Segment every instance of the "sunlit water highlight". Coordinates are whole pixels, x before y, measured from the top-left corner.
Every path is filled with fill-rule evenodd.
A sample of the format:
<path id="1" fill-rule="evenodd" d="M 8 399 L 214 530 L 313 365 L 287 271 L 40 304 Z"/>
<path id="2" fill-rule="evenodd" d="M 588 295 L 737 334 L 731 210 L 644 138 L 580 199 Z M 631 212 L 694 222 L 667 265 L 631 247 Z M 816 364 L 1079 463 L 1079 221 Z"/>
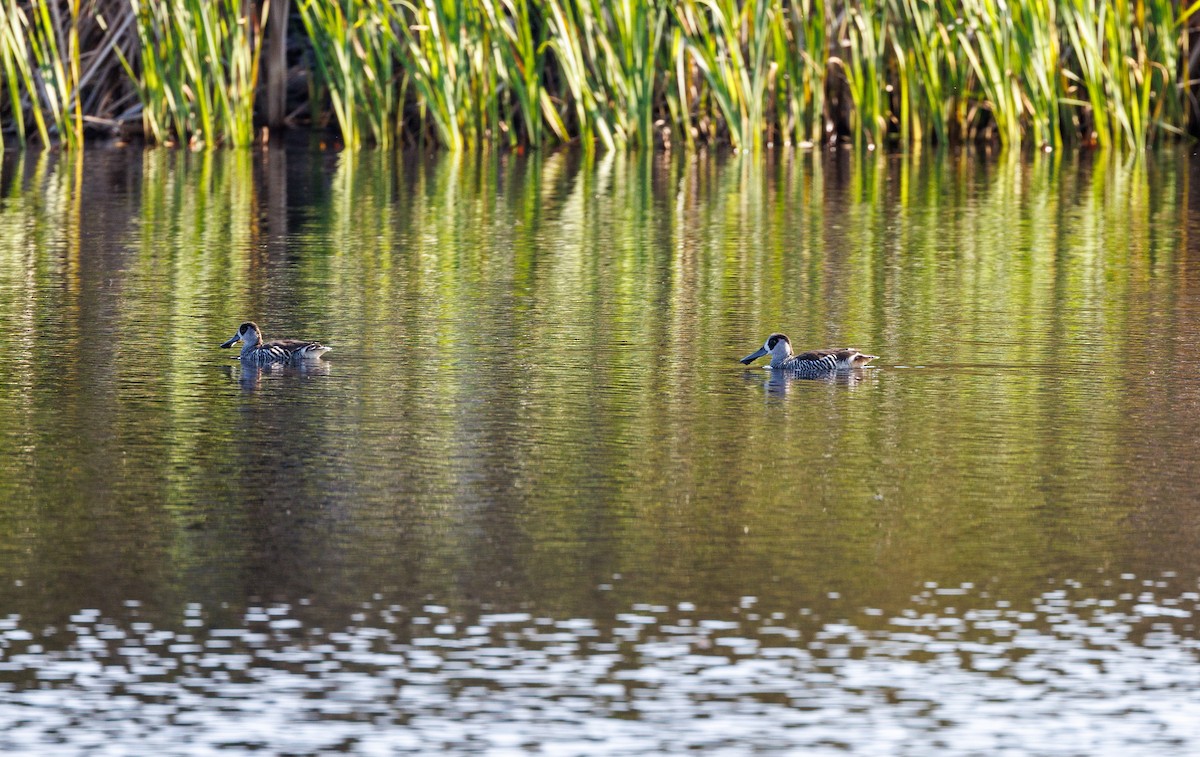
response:
<path id="1" fill-rule="evenodd" d="M 213 625 L 201 604 L 189 604 L 175 628 L 142 621 L 134 601 L 116 618 L 83 608 L 59 628 L 28 629 L 14 616 L 0 622 L 5 661 L 0 666 L 0 746 L 7 751 L 150 751 L 310 753 L 331 750 L 384 754 L 444 750 L 542 750 L 560 754 L 772 750 L 916 754 L 936 748 L 962 753 L 1095 754 L 1122 750 L 1181 751 L 1200 738 L 1200 694 L 1191 683 L 1200 672 L 1193 619 L 1200 593 L 1177 592 L 1174 582 L 1126 576 L 1090 587 L 1071 580 L 1019 607 L 976 587 L 923 587 L 897 615 L 833 600 L 819 613 L 773 611 L 747 596 L 716 619 L 697 612 L 694 604 L 634 605 L 613 616 L 562 618 L 520 611 L 465 616 L 433 603 L 409 609 L 376 595 L 332 628 L 314 620 L 307 606 L 252 605 L 230 626 Z"/>
<path id="2" fill-rule="evenodd" d="M 524 751 L 572 754 L 771 750 L 811 753 L 1193 753 L 1200 745 L 1196 612 L 1200 556 L 1200 345 L 1193 159 L 1170 153 L 1128 163 L 1055 157 L 1012 163 L 955 154 L 920 157 L 819 155 L 584 160 L 571 154 L 474 159 L 272 151 L 264 153 L 93 152 L 85 157 L 8 158 L 0 184 L 0 514 L 0 750 L 26 753 Z M 882 356 L 871 368 L 830 381 L 791 381 L 735 362 L 780 329 L 800 348 L 853 345 Z M 315 369 L 243 368 L 216 347 L 246 318 L 274 337 L 315 338 L 335 348 Z"/>

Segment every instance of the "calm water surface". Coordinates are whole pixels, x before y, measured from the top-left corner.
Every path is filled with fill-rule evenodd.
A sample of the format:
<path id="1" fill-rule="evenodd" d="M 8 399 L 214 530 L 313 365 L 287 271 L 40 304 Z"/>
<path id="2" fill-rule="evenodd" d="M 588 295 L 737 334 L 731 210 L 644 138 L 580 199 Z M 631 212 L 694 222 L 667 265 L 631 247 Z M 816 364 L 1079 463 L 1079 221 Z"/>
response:
<path id="1" fill-rule="evenodd" d="M 715 752 L 1035 754 L 1195 753 L 1200 747 L 1200 338 L 1200 161 L 1176 152 L 1129 163 L 1084 155 L 1008 161 L 959 155 L 597 158 L 552 153 L 527 159 L 341 155 L 275 150 L 259 154 L 99 151 L 76 157 L 7 157 L 0 175 L 0 414 L 0 751 L 43 754 L 539 751 L 556 754 Z M 785 380 L 735 362 L 780 329 L 800 348 L 852 345 L 882 356 L 868 369 L 834 382 Z M 335 348 L 316 371 L 246 369 L 216 347 L 250 318 L 270 337 L 316 338 Z"/>

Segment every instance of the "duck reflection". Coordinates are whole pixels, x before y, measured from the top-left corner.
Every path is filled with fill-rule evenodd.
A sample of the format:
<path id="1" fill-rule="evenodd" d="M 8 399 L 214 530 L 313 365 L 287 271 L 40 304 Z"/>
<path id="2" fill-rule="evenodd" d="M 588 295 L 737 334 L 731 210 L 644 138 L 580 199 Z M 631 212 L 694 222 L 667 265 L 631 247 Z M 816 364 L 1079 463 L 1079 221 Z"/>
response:
<path id="1" fill-rule="evenodd" d="M 239 385 L 244 391 L 253 391 L 258 389 L 263 381 L 293 377 L 325 376 L 330 374 L 331 364 L 323 361 L 319 362 L 308 361 L 303 363 L 289 364 L 257 364 L 250 362 L 242 362 L 239 370 L 233 366 L 226 366 L 225 370 L 231 378 L 236 374 Z"/>
<path id="2" fill-rule="evenodd" d="M 861 368 L 856 368 L 851 370 L 817 376 L 806 376 L 779 370 L 768 370 L 766 379 L 763 384 L 764 390 L 768 395 L 786 396 L 794 386 L 836 385 L 854 388 L 872 379 L 873 370 L 869 371 Z M 758 372 L 748 371 L 744 374 L 748 380 L 762 378 Z"/>

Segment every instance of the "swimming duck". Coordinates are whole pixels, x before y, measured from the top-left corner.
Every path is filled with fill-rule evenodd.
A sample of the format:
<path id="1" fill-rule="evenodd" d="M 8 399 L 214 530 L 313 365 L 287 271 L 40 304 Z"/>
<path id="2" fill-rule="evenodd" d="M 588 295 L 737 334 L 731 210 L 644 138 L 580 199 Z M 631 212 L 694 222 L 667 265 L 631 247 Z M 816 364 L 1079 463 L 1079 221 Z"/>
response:
<path id="1" fill-rule="evenodd" d="M 878 357 L 864 354 L 853 348 L 816 350 L 794 355 L 789 338 L 781 333 L 775 333 L 770 335 L 760 349 L 739 361 L 746 365 L 759 358 L 769 354 L 771 358 L 769 368 L 785 370 L 801 376 L 822 376 L 859 367 Z"/>
<path id="2" fill-rule="evenodd" d="M 309 360 L 319 359 L 323 353 L 332 349 L 316 342 L 290 339 L 280 340 L 264 343 L 259 327 L 254 322 L 243 322 L 232 338 L 219 346 L 227 349 L 240 340 L 243 344 L 240 357 L 244 361 L 251 361 L 259 363 L 293 363 Z"/>

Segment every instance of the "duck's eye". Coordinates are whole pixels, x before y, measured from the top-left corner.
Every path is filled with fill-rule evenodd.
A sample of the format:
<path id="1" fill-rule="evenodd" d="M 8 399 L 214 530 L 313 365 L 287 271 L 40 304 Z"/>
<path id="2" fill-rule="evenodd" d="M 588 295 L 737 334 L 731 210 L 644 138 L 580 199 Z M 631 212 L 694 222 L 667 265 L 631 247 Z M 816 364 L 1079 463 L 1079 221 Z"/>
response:
<path id="1" fill-rule="evenodd" d="M 768 348 L 773 349 L 779 341 L 777 337 L 773 337 L 768 340 Z"/>

